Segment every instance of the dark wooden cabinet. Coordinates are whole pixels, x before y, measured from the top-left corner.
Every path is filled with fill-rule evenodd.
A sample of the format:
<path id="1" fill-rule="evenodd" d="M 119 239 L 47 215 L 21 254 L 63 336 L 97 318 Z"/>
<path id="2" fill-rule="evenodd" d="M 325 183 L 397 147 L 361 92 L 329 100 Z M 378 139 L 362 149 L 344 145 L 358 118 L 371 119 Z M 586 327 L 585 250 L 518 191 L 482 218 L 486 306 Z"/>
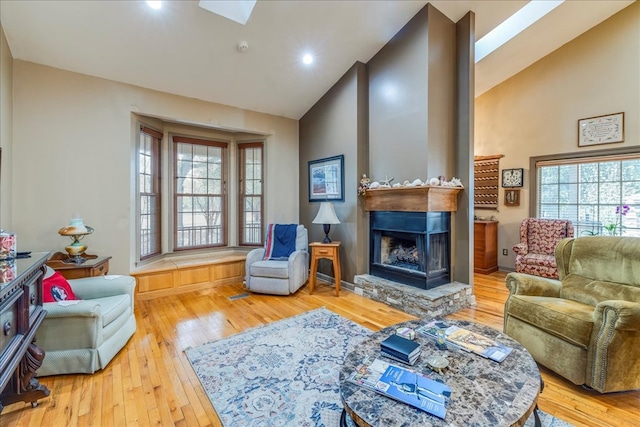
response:
<path id="1" fill-rule="evenodd" d="M 498 221 L 474 221 L 474 273 L 490 274 L 498 270 L 497 255 L 497 237 Z"/>
<path id="2" fill-rule="evenodd" d="M 37 400 L 49 395 L 49 390 L 38 382 L 34 374 L 43 363 L 45 352 L 34 343 L 36 332 L 46 314 L 43 305 L 42 282 L 45 270 L 44 265 L 50 253 L 33 253 L 30 258 L 18 259 L 10 262 L 2 261 L 0 267 L 0 413 L 5 406 L 19 401 L 30 402 L 33 406 L 37 406 Z"/>

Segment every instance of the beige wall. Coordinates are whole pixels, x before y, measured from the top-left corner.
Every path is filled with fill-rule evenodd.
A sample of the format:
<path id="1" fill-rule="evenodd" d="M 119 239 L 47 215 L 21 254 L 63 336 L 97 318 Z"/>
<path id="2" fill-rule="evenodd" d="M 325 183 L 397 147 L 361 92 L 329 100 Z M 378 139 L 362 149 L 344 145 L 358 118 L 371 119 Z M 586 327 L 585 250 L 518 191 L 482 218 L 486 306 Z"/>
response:
<path id="1" fill-rule="evenodd" d="M 16 60 L 13 71 L 14 104 L 13 113 L 14 141 L 14 174 L 12 206 L 14 231 L 18 234 L 20 249 L 60 251 L 68 242 L 57 234 L 57 230 L 68 223 L 72 214 L 76 213 L 82 216 L 87 224 L 95 228 L 94 234 L 86 238 L 90 253 L 113 256 L 111 272 L 125 275 L 133 267 L 135 238 L 135 190 L 132 184 L 135 173 L 134 154 L 136 134 L 136 113 L 170 121 L 245 131 L 268 135 L 266 143 L 266 222 L 298 222 L 298 123 L 293 120 L 178 96 Z"/>
<path id="2" fill-rule="evenodd" d="M 500 193 L 499 211 L 476 210 L 476 214 L 482 216 L 496 215 L 500 222 L 498 244 L 500 266 L 513 269 L 515 260 L 511 248 L 519 241 L 519 223 L 531 214 L 529 192 L 532 184 L 529 174 L 529 157 L 559 153 L 567 153 L 627 146 L 640 146 L 640 3 L 636 2 L 588 32 L 476 99 L 475 155 L 505 154 L 500 163 L 500 168 L 525 168 L 526 177 L 519 207 L 503 207 L 503 189 Z M 577 123 L 579 119 L 608 114 L 625 111 L 625 142 L 578 149 Z M 509 256 L 502 256 L 502 248 L 509 249 Z"/>
<path id="3" fill-rule="evenodd" d="M 13 227 L 10 207 L 11 203 L 12 162 L 11 162 L 13 139 L 13 92 L 12 88 L 13 82 L 13 59 L 2 27 L 0 25 L 0 146 L 2 149 L 2 163 L 0 167 L 0 229 L 5 229 L 8 231 L 13 231 Z"/>

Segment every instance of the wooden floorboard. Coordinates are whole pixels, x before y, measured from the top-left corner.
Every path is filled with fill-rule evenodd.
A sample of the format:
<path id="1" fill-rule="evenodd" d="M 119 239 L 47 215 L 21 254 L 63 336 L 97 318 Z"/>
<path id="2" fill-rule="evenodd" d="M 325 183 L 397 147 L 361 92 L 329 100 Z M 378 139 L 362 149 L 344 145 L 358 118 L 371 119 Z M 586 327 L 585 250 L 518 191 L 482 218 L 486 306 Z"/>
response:
<path id="1" fill-rule="evenodd" d="M 240 283 L 170 297 L 136 302 L 137 331 L 127 345 L 112 361 L 106 369 L 91 375 L 66 375 L 39 378 L 51 391 L 51 397 L 41 400 L 37 408 L 21 403 L 10 405 L 0 414 L 0 426 L 194 426 L 222 426 L 184 353 L 185 349 L 235 334 L 244 330 L 319 308 L 325 307 L 374 331 L 415 317 L 381 303 L 375 302 L 344 290 L 336 297 L 332 287 L 320 284 L 310 296 L 307 286 L 289 297 L 252 294 L 247 298 L 228 299 L 245 292 Z M 541 367 L 545 387 L 538 401 L 541 409 L 577 426 L 640 426 L 640 391 L 604 395 L 577 386 Z M 504 281 L 505 273 L 497 272 L 490 275 L 474 275 L 476 305 L 453 314 L 451 318 L 474 321 L 502 330 L 504 302 L 508 294 Z"/>

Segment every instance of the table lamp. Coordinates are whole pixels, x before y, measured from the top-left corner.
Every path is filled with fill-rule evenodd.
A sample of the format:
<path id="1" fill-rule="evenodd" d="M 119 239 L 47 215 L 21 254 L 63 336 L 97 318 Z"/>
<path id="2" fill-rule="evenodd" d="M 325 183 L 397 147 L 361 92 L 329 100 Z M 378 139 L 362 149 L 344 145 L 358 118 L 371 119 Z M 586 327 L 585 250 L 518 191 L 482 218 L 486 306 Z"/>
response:
<path id="1" fill-rule="evenodd" d="M 322 243 L 332 243 L 328 235 L 329 233 L 331 224 L 341 224 L 337 217 L 334 208 L 333 203 L 329 202 L 322 202 L 320 206 L 319 210 L 316 216 L 312 222 L 315 224 L 323 224 L 323 230 L 325 234 L 325 237 Z"/>
<path id="2" fill-rule="evenodd" d="M 71 220 L 69 226 L 61 228 L 58 232 L 60 235 L 70 237 L 72 241 L 72 243 L 66 246 L 65 249 L 69 255 L 70 258 L 63 262 L 80 264 L 84 262 L 85 260 L 82 255 L 86 252 L 87 246 L 80 241 L 87 235 L 91 234 L 94 230 L 93 228 L 85 225 L 82 219 L 74 215 Z"/>

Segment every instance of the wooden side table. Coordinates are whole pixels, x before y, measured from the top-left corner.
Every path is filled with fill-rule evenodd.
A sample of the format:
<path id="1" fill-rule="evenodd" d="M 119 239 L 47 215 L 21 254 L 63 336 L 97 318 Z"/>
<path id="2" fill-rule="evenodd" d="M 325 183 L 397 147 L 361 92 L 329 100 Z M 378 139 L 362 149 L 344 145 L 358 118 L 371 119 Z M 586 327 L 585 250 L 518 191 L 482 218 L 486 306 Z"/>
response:
<path id="1" fill-rule="evenodd" d="M 46 263 L 47 265 L 55 270 L 60 272 L 65 279 L 73 279 L 98 276 L 103 275 L 107 275 L 109 270 L 109 261 L 112 257 L 99 257 L 96 255 L 83 254 L 82 257 L 86 260 L 81 264 L 63 262 L 69 258 L 68 254 L 60 252 L 56 252 Z"/>
<path id="2" fill-rule="evenodd" d="M 311 268 L 309 284 L 309 294 L 312 295 L 316 279 L 317 267 L 318 260 L 323 258 L 332 260 L 334 270 L 336 290 L 336 296 L 339 296 L 341 281 L 341 274 L 339 254 L 339 247 L 342 242 L 336 241 L 329 243 L 324 243 L 316 242 L 310 243 L 311 253 Z"/>

